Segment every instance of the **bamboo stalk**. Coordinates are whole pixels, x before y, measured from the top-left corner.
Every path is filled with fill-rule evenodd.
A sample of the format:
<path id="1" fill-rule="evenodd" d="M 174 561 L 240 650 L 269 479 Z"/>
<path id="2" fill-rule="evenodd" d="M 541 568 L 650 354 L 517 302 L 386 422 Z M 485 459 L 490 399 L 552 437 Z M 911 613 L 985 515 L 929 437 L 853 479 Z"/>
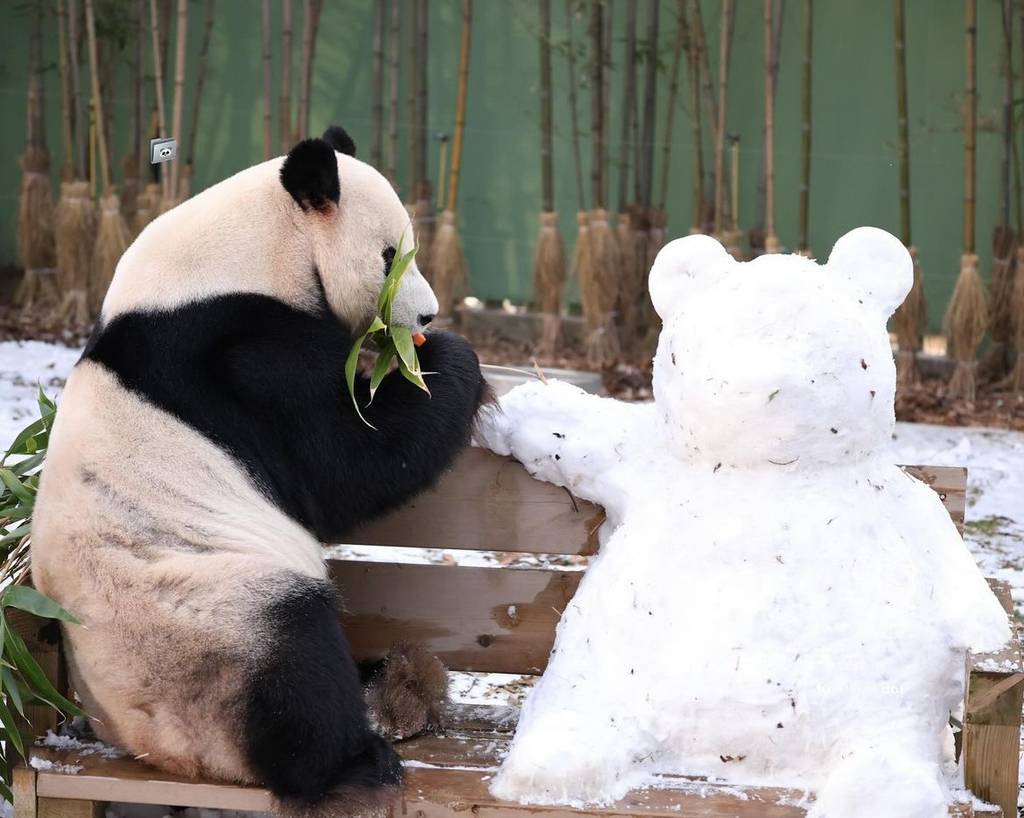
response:
<path id="1" fill-rule="evenodd" d="M 109 194 L 112 186 L 112 178 L 110 164 L 110 158 L 104 124 L 103 111 L 103 101 L 100 89 L 99 65 L 93 4 L 93 0 L 85 0 L 86 27 L 88 44 L 93 100 L 95 115 L 101 178 L 103 186 L 103 195 Z"/>
<path id="2" fill-rule="evenodd" d="M 1012 17 L 1010 0 L 1002 0 L 1004 90 L 1002 107 L 1003 129 L 1003 139 L 1001 161 L 1001 224 L 1009 227 L 1011 222 L 1010 209 L 1010 200 L 1011 172 L 1010 167 L 1013 139 L 1013 90 L 1012 51 Z"/>
<path id="3" fill-rule="evenodd" d="M 85 96 L 82 92 L 78 46 L 79 42 L 77 0 L 67 0 L 68 20 L 68 50 L 72 95 L 74 107 L 75 136 L 74 165 L 74 177 L 81 179 L 86 178 L 88 128 L 88 116 L 84 106 Z"/>
<path id="4" fill-rule="evenodd" d="M 733 0 L 723 0 L 719 50 L 718 104 L 717 108 L 714 167 L 715 177 L 715 195 L 714 232 L 716 236 L 722 235 L 723 225 L 724 190 L 724 163 L 726 104 L 730 45 L 729 35 L 733 12 Z"/>
<path id="5" fill-rule="evenodd" d="M 154 78 L 158 136 L 162 137 L 166 135 L 163 65 L 161 45 L 160 19 L 156 0 L 150 0 L 151 31 L 154 65 Z M 161 171 L 160 178 L 163 199 L 169 199 L 169 175 Z"/>
<path id="6" fill-rule="evenodd" d="M 261 0 L 261 27 L 263 94 L 263 161 L 269 160 L 273 156 L 272 141 L 272 109 L 271 46 L 271 20 L 270 0 Z"/>
<path id="7" fill-rule="evenodd" d="M 804 0 L 803 19 L 802 77 L 801 164 L 801 173 L 799 193 L 799 217 L 798 250 L 806 253 L 809 248 L 808 238 L 812 124 L 811 118 L 812 102 L 812 60 L 813 38 L 813 0 Z"/>
<path id="8" fill-rule="evenodd" d="M 371 129 L 370 160 L 372 165 L 378 169 L 382 167 L 383 151 L 383 47 L 386 11 L 387 13 L 386 0 L 374 0 L 374 14 L 372 50 L 371 93 Z"/>
<path id="9" fill-rule="evenodd" d="M 610 139 L 609 135 L 611 100 L 611 76 L 613 20 L 615 5 L 614 0 L 603 0 L 602 46 L 600 54 L 603 65 L 601 93 L 601 102 L 603 113 L 603 125 L 604 131 L 602 138 L 605 148 L 602 159 L 601 172 L 602 199 L 607 203 L 610 195 L 610 175 L 609 171 Z"/>
<path id="10" fill-rule="evenodd" d="M 416 87 L 418 98 L 416 113 L 419 120 L 417 128 L 418 137 L 416 158 L 419 187 L 417 194 L 417 201 L 427 200 L 428 206 L 431 193 L 427 165 L 427 146 L 429 138 L 428 115 L 428 44 L 429 12 L 427 0 L 416 0 L 419 6 L 419 12 L 416 19 L 418 47 L 416 52 L 418 60 L 417 72 L 419 80 Z M 454 204 L 449 206 L 454 208 Z"/>
<path id="11" fill-rule="evenodd" d="M 691 233 L 700 233 L 702 228 L 704 203 L 704 180 L 705 174 L 703 152 L 703 129 L 702 124 L 700 62 L 689 22 L 685 14 L 679 19 L 683 28 L 684 46 L 687 56 L 690 85 L 691 124 L 693 145 L 693 189 L 694 203 Z"/>
<path id="12" fill-rule="evenodd" d="M 680 68 L 687 35 L 686 6 L 685 0 L 677 0 L 677 29 L 673 59 L 670 77 L 669 93 L 666 108 L 664 135 L 662 142 L 662 161 L 660 185 L 660 193 L 658 199 L 658 206 L 659 210 L 665 210 L 667 205 L 667 196 L 670 173 L 670 160 L 673 130 L 678 93 Z"/>
<path id="13" fill-rule="evenodd" d="M 572 142 L 577 198 L 577 210 L 582 211 L 585 206 L 585 200 L 578 116 L 575 49 L 573 37 L 573 15 L 572 8 L 573 0 L 565 0 L 567 40 L 568 40 L 567 56 L 569 87 L 570 115 Z"/>
<path id="14" fill-rule="evenodd" d="M 904 244 L 908 247 L 912 246 L 910 214 L 910 180 L 906 66 L 905 43 L 905 19 L 904 0 L 894 0 L 895 20 L 895 42 L 896 60 L 898 147 L 899 173 L 899 197 L 901 236 Z"/>
<path id="15" fill-rule="evenodd" d="M 388 143 L 386 176 L 397 190 L 398 101 L 399 88 L 400 6 L 399 0 L 393 0 L 391 7 L 390 32 L 389 75 Z M 443 189 L 443 184 L 439 184 L 439 189 Z"/>
<path id="16" fill-rule="evenodd" d="M 965 34 L 966 78 L 964 120 L 964 235 L 963 239 L 964 253 L 971 254 L 975 252 L 976 163 L 977 88 L 976 83 L 976 0 L 965 0 Z"/>
<path id="17" fill-rule="evenodd" d="M 592 55 L 590 67 L 591 75 L 591 92 L 592 96 L 591 113 L 592 154 L 591 161 L 591 193 L 593 208 L 602 208 L 606 206 L 603 199 L 602 168 L 604 153 L 604 129 L 602 96 L 603 78 L 603 51 L 602 6 L 600 0 L 593 0 L 591 5 L 590 32 Z"/>
<path id="18" fill-rule="evenodd" d="M 67 181 L 74 176 L 74 114 L 69 62 L 67 51 L 67 14 L 64 0 L 57 0 L 58 56 L 58 68 L 60 80 L 62 105 L 61 110 L 61 118 L 64 153 L 64 166 L 61 173 L 62 180 Z"/>
<path id="19" fill-rule="evenodd" d="M 206 15 L 197 70 L 191 118 L 191 122 L 185 151 L 186 165 L 190 173 L 194 163 L 195 147 L 197 136 L 201 102 L 208 62 L 209 48 L 215 15 L 215 0 L 207 0 L 206 7 Z M 282 121 L 282 134 L 288 133 Z M 290 7 L 290 0 L 285 1 Z"/>
<path id="20" fill-rule="evenodd" d="M 772 69 L 775 58 L 773 36 L 773 0 L 764 0 L 764 18 L 763 35 L 764 39 L 765 123 L 764 129 L 765 135 L 765 251 L 771 253 L 779 251 L 779 244 L 775 229 L 774 192 L 774 123 L 775 77 Z"/>
<path id="21" fill-rule="evenodd" d="M 309 124 L 312 77 L 319 18 L 323 0 L 304 0 L 303 13 L 302 60 L 300 80 L 300 91 L 298 113 L 295 126 L 296 130 L 293 136 L 293 143 L 309 136 Z"/>
<path id="22" fill-rule="evenodd" d="M 551 30 L 550 0 L 539 0 L 539 70 L 540 146 L 542 193 L 542 211 L 549 212 L 554 210 L 554 182 L 552 124 L 553 118 L 551 52 L 550 38 Z"/>
<path id="23" fill-rule="evenodd" d="M 419 189 L 418 164 L 418 147 L 419 137 L 418 132 L 420 121 L 417 111 L 419 102 L 418 85 L 420 78 L 417 50 L 419 46 L 418 29 L 418 17 L 422 7 L 414 0 L 411 4 L 411 18 L 409 28 L 409 40 L 408 55 L 409 75 L 407 105 L 409 115 L 408 158 L 408 176 L 409 182 L 408 201 L 414 214 L 417 194 Z"/>
<path id="24" fill-rule="evenodd" d="M 779 61 L 785 12 L 785 0 L 772 0 L 773 4 L 772 35 L 772 45 L 771 52 L 773 56 L 772 63 L 769 69 L 772 73 L 773 89 L 777 89 L 778 81 Z M 763 245 L 764 237 L 766 197 L 765 176 L 765 153 L 763 149 L 758 176 L 757 195 L 755 211 L 755 229 L 751 234 L 752 238 L 756 233 L 760 233 L 759 244 Z M 765 139 L 764 125 L 762 122 L 762 145 Z"/>
<path id="25" fill-rule="evenodd" d="M 472 0 L 463 0 L 455 123 L 451 167 L 449 173 L 447 202 L 431 250 L 431 258 L 433 282 L 439 305 L 439 315 L 445 317 L 449 315 L 454 304 L 466 295 L 468 277 L 457 231 L 457 205 L 467 102 L 472 18 Z"/>
<path id="26" fill-rule="evenodd" d="M 623 48 L 623 60 L 621 68 L 623 76 L 622 106 L 618 179 L 618 211 L 624 214 L 628 209 L 628 186 L 630 166 L 629 162 L 632 119 L 635 114 L 635 100 L 636 78 L 635 68 L 636 58 L 636 22 L 637 3 L 631 2 L 627 4 L 626 31 Z M 634 172 L 640 172 L 637 167 Z"/>
<path id="27" fill-rule="evenodd" d="M 145 104 L 143 74 L 144 69 L 145 11 L 144 0 L 135 0 L 135 21 L 137 28 L 134 39 L 134 59 L 131 67 L 132 95 L 132 151 L 131 155 L 134 159 L 136 182 L 136 196 L 144 182 L 144 173 L 145 165 L 143 161 L 144 148 L 143 143 L 143 121 Z"/>
<path id="28" fill-rule="evenodd" d="M 451 211 L 457 211 L 457 206 L 465 125 L 471 38 L 472 0 L 463 0 L 462 24 L 456 105 L 456 115 L 446 203 L 446 208 Z"/>
<path id="29" fill-rule="evenodd" d="M 659 0 L 650 0 L 648 4 L 647 31 L 647 58 L 645 64 L 644 98 L 642 139 L 644 147 L 640 204 L 648 210 L 652 205 L 654 165 L 656 107 L 657 51 L 659 13 Z"/>
<path id="30" fill-rule="evenodd" d="M 176 32 L 176 52 L 172 126 L 172 133 L 180 140 L 184 98 L 186 49 L 187 43 L 188 19 L 188 0 L 178 0 L 178 8 Z M 177 161 L 172 163 L 170 184 L 172 201 L 177 201 L 180 170 L 181 163 Z"/>
<path id="31" fill-rule="evenodd" d="M 282 153 L 287 153 L 291 146 L 293 134 L 291 95 L 292 88 L 293 38 L 293 7 L 292 0 L 282 0 L 282 46 L 281 69 L 281 86 L 279 98 L 279 117 L 280 149 Z"/>
<path id="32" fill-rule="evenodd" d="M 559 315 L 565 275 L 564 251 L 558 224 L 558 215 L 554 210 L 554 181 L 552 132 L 553 122 L 551 47 L 551 17 L 550 0 L 539 0 L 538 8 L 539 30 L 539 76 L 542 196 L 542 212 L 540 216 L 540 229 L 536 246 L 533 275 L 534 302 L 545 317 L 540 347 L 547 355 L 554 351 L 559 331 Z"/>

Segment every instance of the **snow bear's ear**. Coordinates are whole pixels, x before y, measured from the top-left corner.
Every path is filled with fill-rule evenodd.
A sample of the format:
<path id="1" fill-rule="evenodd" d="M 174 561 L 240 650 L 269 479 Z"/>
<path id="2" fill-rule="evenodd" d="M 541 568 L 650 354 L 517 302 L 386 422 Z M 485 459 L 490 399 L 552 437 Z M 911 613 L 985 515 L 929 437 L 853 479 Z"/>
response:
<path id="1" fill-rule="evenodd" d="M 886 231 L 872 227 L 859 227 L 842 236 L 835 244 L 827 262 L 828 268 L 844 276 L 863 293 L 866 304 L 877 308 L 887 319 L 903 301 L 911 289 L 913 282 L 913 262 L 909 253 L 901 241 Z"/>
<path id="2" fill-rule="evenodd" d="M 704 235 L 692 235 L 671 241 L 659 251 L 649 275 L 649 291 L 654 306 L 661 319 L 666 320 L 674 314 L 681 295 L 695 280 L 717 276 L 731 268 L 736 262 L 720 243 L 712 237 Z"/>

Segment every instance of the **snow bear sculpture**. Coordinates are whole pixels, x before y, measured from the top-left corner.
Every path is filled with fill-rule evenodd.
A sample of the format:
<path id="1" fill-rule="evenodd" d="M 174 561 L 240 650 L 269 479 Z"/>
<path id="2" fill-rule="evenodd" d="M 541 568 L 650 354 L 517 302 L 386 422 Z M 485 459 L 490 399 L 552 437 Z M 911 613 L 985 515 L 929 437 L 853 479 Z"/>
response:
<path id="1" fill-rule="evenodd" d="M 514 455 L 534 474 L 606 507 L 610 531 L 561 620 L 549 666 L 525 704 L 510 752 L 491 786 L 495 796 L 531 803 L 607 803 L 666 771 L 720 780 L 802 788 L 810 793 L 811 815 L 832 818 L 938 818 L 947 814 L 950 711 L 962 700 L 966 651 L 996 649 L 1008 638 L 1008 624 L 936 494 L 892 464 L 885 454 L 894 428 L 895 369 L 884 324 L 912 286 L 912 263 L 901 242 L 878 228 L 859 228 L 838 240 L 825 266 L 799 256 L 765 255 L 749 263 L 737 263 L 711 237 L 693 236 L 673 241 L 659 253 L 650 275 L 650 296 L 664 323 L 654 364 L 654 404 L 628 404 L 590 395 L 563 383 L 530 383 L 513 390 L 480 429 L 480 440 L 497 453 Z"/>

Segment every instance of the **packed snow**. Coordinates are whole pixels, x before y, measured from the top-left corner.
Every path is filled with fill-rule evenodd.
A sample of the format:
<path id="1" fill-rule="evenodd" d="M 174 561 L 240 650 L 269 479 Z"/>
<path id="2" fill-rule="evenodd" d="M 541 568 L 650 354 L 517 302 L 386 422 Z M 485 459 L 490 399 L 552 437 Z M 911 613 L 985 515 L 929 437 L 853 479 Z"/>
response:
<path id="1" fill-rule="evenodd" d="M 946 779 L 953 752 L 947 717 L 961 701 L 966 653 L 1000 648 L 1009 636 L 1007 620 L 935 492 L 893 465 L 895 372 L 885 322 L 910 288 L 913 267 L 904 246 L 883 231 L 862 228 L 840 239 L 824 267 L 798 256 L 767 256 L 739 265 L 714 240 L 700 235 L 679 240 L 662 249 L 651 273 L 651 299 L 664 322 L 654 366 L 654 404 L 637 405 L 600 398 L 558 381 L 520 385 L 481 424 L 481 440 L 497 453 L 516 456 L 532 474 L 604 506 L 608 514 L 603 543 L 561 619 L 548 668 L 525 702 L 511 749 L 491 787 L 494 795 L 527 803 L 607 804 L 669 772 L 739 783 L 805 788 L 817 793 L 811 817 L 940 818 L 954 796 Z"/>

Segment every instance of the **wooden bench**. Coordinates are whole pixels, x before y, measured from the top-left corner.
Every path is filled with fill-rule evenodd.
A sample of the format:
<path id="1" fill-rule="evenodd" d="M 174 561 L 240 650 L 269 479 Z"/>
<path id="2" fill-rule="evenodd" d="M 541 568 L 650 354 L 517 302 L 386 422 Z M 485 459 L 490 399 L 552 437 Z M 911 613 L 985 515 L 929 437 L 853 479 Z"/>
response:
<path id="1" fill-rule="evenodd" d="M 490 567 L 329 559 L 330 573 L 345 595 L 345 628 L 359 657 L 381 655 L 396 639 L 417 640 L 431 648 L 453 670 L 539 675 L 545 667 L 558 619 L 577 587 L 582 571 L 543 567 L 506 567 L 507 558 Z M 474 816 L 557 818 L 583 814 L 723 818 L 788 818 L 805 815 L 810 796 L 794 790 L 728 786 L 683 778 L 666 779 L 664 786 L 635 792 L 611 807 L 587 810 L 528 807 L 495 800 L 486 789 L 515 728 L 516 709 L 496 706 L 452 706 L 447 735 L 419 737 L 397 745 L 406 765 L 406 785 L 393 813 L 421 818 L 445 818 L 471 810 Z M 603 511 L 562 489 L 533 480 L 518 463 L 480 450 L 468 450 L 437 488 L 396 513 L 354 534 L 351 543 L 558 555 L 571 568 L 596 551 Z M 35 746 L 32 755 L 62 765 L 48 770 L 22 766 L 15 771 L 16 818 L 92 818 L 101 814 L 104 801 L 247 810 L 268 810 L 271 801 L 266 790 L 173 777 L 130 758 L 111 759 Z M 966 782 L 981 799 L 1001 805 L 1007 818 L 1016 815 L 1019 730 L 1024 674 L 1016 638 L 1000 655 L 972 658 L 961 757 Z M 965 469 L 907 468 L 937 491 L 962 532 L 965 501 Z M 61 690 L 67 688 L 58 646 L 41 639 L 39 620 L 23 619 L 21 628 L 36 656 Z M 53 711 L 35 707 L 31 715 L 33 736 L 55 726 Z M 979 812 L 966 803 L 951 808 L 950 814 L 966 818 Z M 1011 611 L 1008 586 L 992 583 L 1007 611 Z"/>

